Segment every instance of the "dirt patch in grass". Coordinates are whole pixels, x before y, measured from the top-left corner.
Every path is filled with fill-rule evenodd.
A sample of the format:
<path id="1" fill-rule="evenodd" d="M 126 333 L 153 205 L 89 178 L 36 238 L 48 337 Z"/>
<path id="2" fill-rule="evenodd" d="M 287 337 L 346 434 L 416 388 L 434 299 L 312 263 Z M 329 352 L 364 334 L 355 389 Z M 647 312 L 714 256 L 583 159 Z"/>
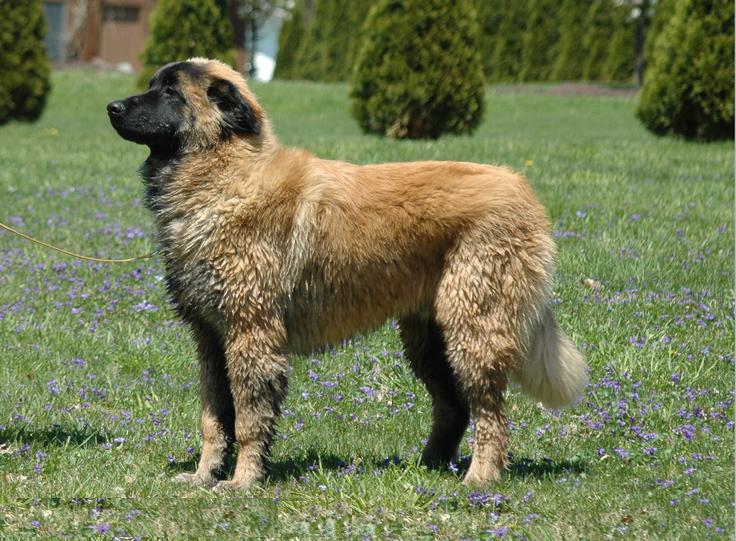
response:
<path id="1" fill-rule="evenodd" d="M 507 94 L 536 94 L 570 96 L 578 95 L 585 96 L 591 95 L 612 96 L 632 96 L 637 93 L 638 87 L 631 85 L 612 85 L 592 83 L 562 82 L 564 83 L 544 83 L 497 85 L 493 85 L 493 90 L 498 93 Z"/>

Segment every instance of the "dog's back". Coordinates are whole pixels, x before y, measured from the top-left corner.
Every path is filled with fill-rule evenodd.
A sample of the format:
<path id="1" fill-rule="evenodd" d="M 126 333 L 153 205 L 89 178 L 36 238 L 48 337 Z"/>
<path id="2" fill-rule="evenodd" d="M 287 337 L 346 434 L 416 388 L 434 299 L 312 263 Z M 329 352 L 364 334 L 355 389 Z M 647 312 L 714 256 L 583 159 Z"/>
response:
<path id="1" fill-rule="evenodd" d="M 439 285 L 454 250 L 463 245 L 469 245 L 478 258 L 512 250 L 536 269 L 540 289 L 545 287 L 553 256 L 553 245 L 549 236 L 546 216 L 523 179 L 504 168 L 460 162 L 419 162 L 361 166 L 312 158 L 299 182 L 301 193 L 291 231 L 291 253 L 287 256 L 289 284 L 288 324 L 290 345 L 298 351 L 346 338 L 353 334 L 379 325 L 389 317 L 400 317 L 415 313 L 434 314 Z M 478 282 L 484 281 L 482 268 L 478 268 Z"/>

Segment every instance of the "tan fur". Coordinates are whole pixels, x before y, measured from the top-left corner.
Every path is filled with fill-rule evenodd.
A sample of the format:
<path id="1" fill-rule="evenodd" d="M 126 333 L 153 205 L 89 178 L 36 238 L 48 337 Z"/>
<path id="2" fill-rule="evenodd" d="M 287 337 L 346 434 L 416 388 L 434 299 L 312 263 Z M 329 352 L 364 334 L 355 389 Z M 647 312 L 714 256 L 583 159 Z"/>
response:
<path id="1" fill-rule="evenodd" d="M 193 62 L 205 67 L 210 80 L 223 79 L 234 83 L 262 123 L 261 134 L 217 140 L 220 112 L 207 100 L 206 87 L 181 80 L 194 121 L 187 131 L 186 152 L 177 166 L 160 174 L 163 190 L 156 201 L 159 238 L 170 274 L 176 277 L 175 300 L 193 326 L 201 364 L 203 453 L 197 472 L 181 478 L 202 483 L 214 482 L 234 438 L 240 447 L 234 477 L 220 486 L 244 488 L 263 475 L 264 460 L 286 388 L 288 353 L 303 353 L 375 327 L 391 317 L 400 319 L 401 334 L 412 368 L 426 384 L 434 403 L 434 427 L 422 459 L 429 465 L 440 465 L 453 457 L 471 416 L 476 428 L 474 455 L 464 482 L 482 484 L 497 480 L 507 461 L 507 428 L 502 406 L 508 377 L 513 374 L 537 397 L 555 406 L 573 401 L 585 385 L 583 359 L 556 324 L 547 304 L 555 254 L 546 215 L 524 179 L 504 167 L 456 162 L 419 162 L 360 166 L 319 159 L 305 151 L 281 147 L 271 132 L 267 117 L 239 75 L 218 62 L 195 58 Z"/>

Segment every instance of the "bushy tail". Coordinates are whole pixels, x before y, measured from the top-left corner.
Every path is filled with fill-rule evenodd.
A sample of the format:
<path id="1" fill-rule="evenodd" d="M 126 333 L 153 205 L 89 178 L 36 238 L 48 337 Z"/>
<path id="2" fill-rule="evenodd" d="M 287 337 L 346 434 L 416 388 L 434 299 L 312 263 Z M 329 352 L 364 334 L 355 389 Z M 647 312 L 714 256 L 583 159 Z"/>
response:
<path id="1" fill-rule="evenodd" d="M 526 356 L 515 371 L 513 375 L 524 391 L 549 408 L 558 408 L 573 404 L 583 392 L 587 382 L 586 364 L 582 355 L 576 348 L 569 338 L 559 327 L 549 306 L 545 306 L 541 312 L 541 316 L 531 330 L 526 351 Z"/>

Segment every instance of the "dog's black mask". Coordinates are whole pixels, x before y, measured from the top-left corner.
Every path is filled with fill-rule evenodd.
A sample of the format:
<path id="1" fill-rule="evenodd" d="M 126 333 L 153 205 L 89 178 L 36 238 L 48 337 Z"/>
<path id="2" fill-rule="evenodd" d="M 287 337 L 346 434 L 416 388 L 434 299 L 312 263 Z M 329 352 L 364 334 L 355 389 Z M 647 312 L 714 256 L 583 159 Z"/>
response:
<path id="1" fill-rule="evenodd" d="M 187 61 L 170 63 L 159 69 L 150 81 L 149 89 L 144 93 L 109 103 L 107 109 L 111 124 L 123 138 L 150 147 L 153 156 L 166 159 L 175 156 L 185 143 L 185 132 L 196 130 L 193 108 L 187 104 L 187 92 L 182 92 L 181 79 L 188 81 L 190 90 L 193 85 L 207 85 L 206 96 L 210 103 L 220 111 L 219 140 L 226 140 L 233 136 L 258 136 L 261 131 L 261 124 L 253 109 L 231 81 L 219 79 L 208 79 L 205 65 Z"/>
<path id="2" fill-rule="evenodd" d="M 151 80 L 149 89 L 144 93 L 108 103 L 107 110 L 111 123 L 120 136 L 136 143 L 148 145 L 154 152 L 176 153 L 181 143 L 179 133 L 185 101 L 178 88 L 177 72 L 187 66 L 191 68 L 191 64 L 176 63 L 165 66 L 158 71 Z"/>

